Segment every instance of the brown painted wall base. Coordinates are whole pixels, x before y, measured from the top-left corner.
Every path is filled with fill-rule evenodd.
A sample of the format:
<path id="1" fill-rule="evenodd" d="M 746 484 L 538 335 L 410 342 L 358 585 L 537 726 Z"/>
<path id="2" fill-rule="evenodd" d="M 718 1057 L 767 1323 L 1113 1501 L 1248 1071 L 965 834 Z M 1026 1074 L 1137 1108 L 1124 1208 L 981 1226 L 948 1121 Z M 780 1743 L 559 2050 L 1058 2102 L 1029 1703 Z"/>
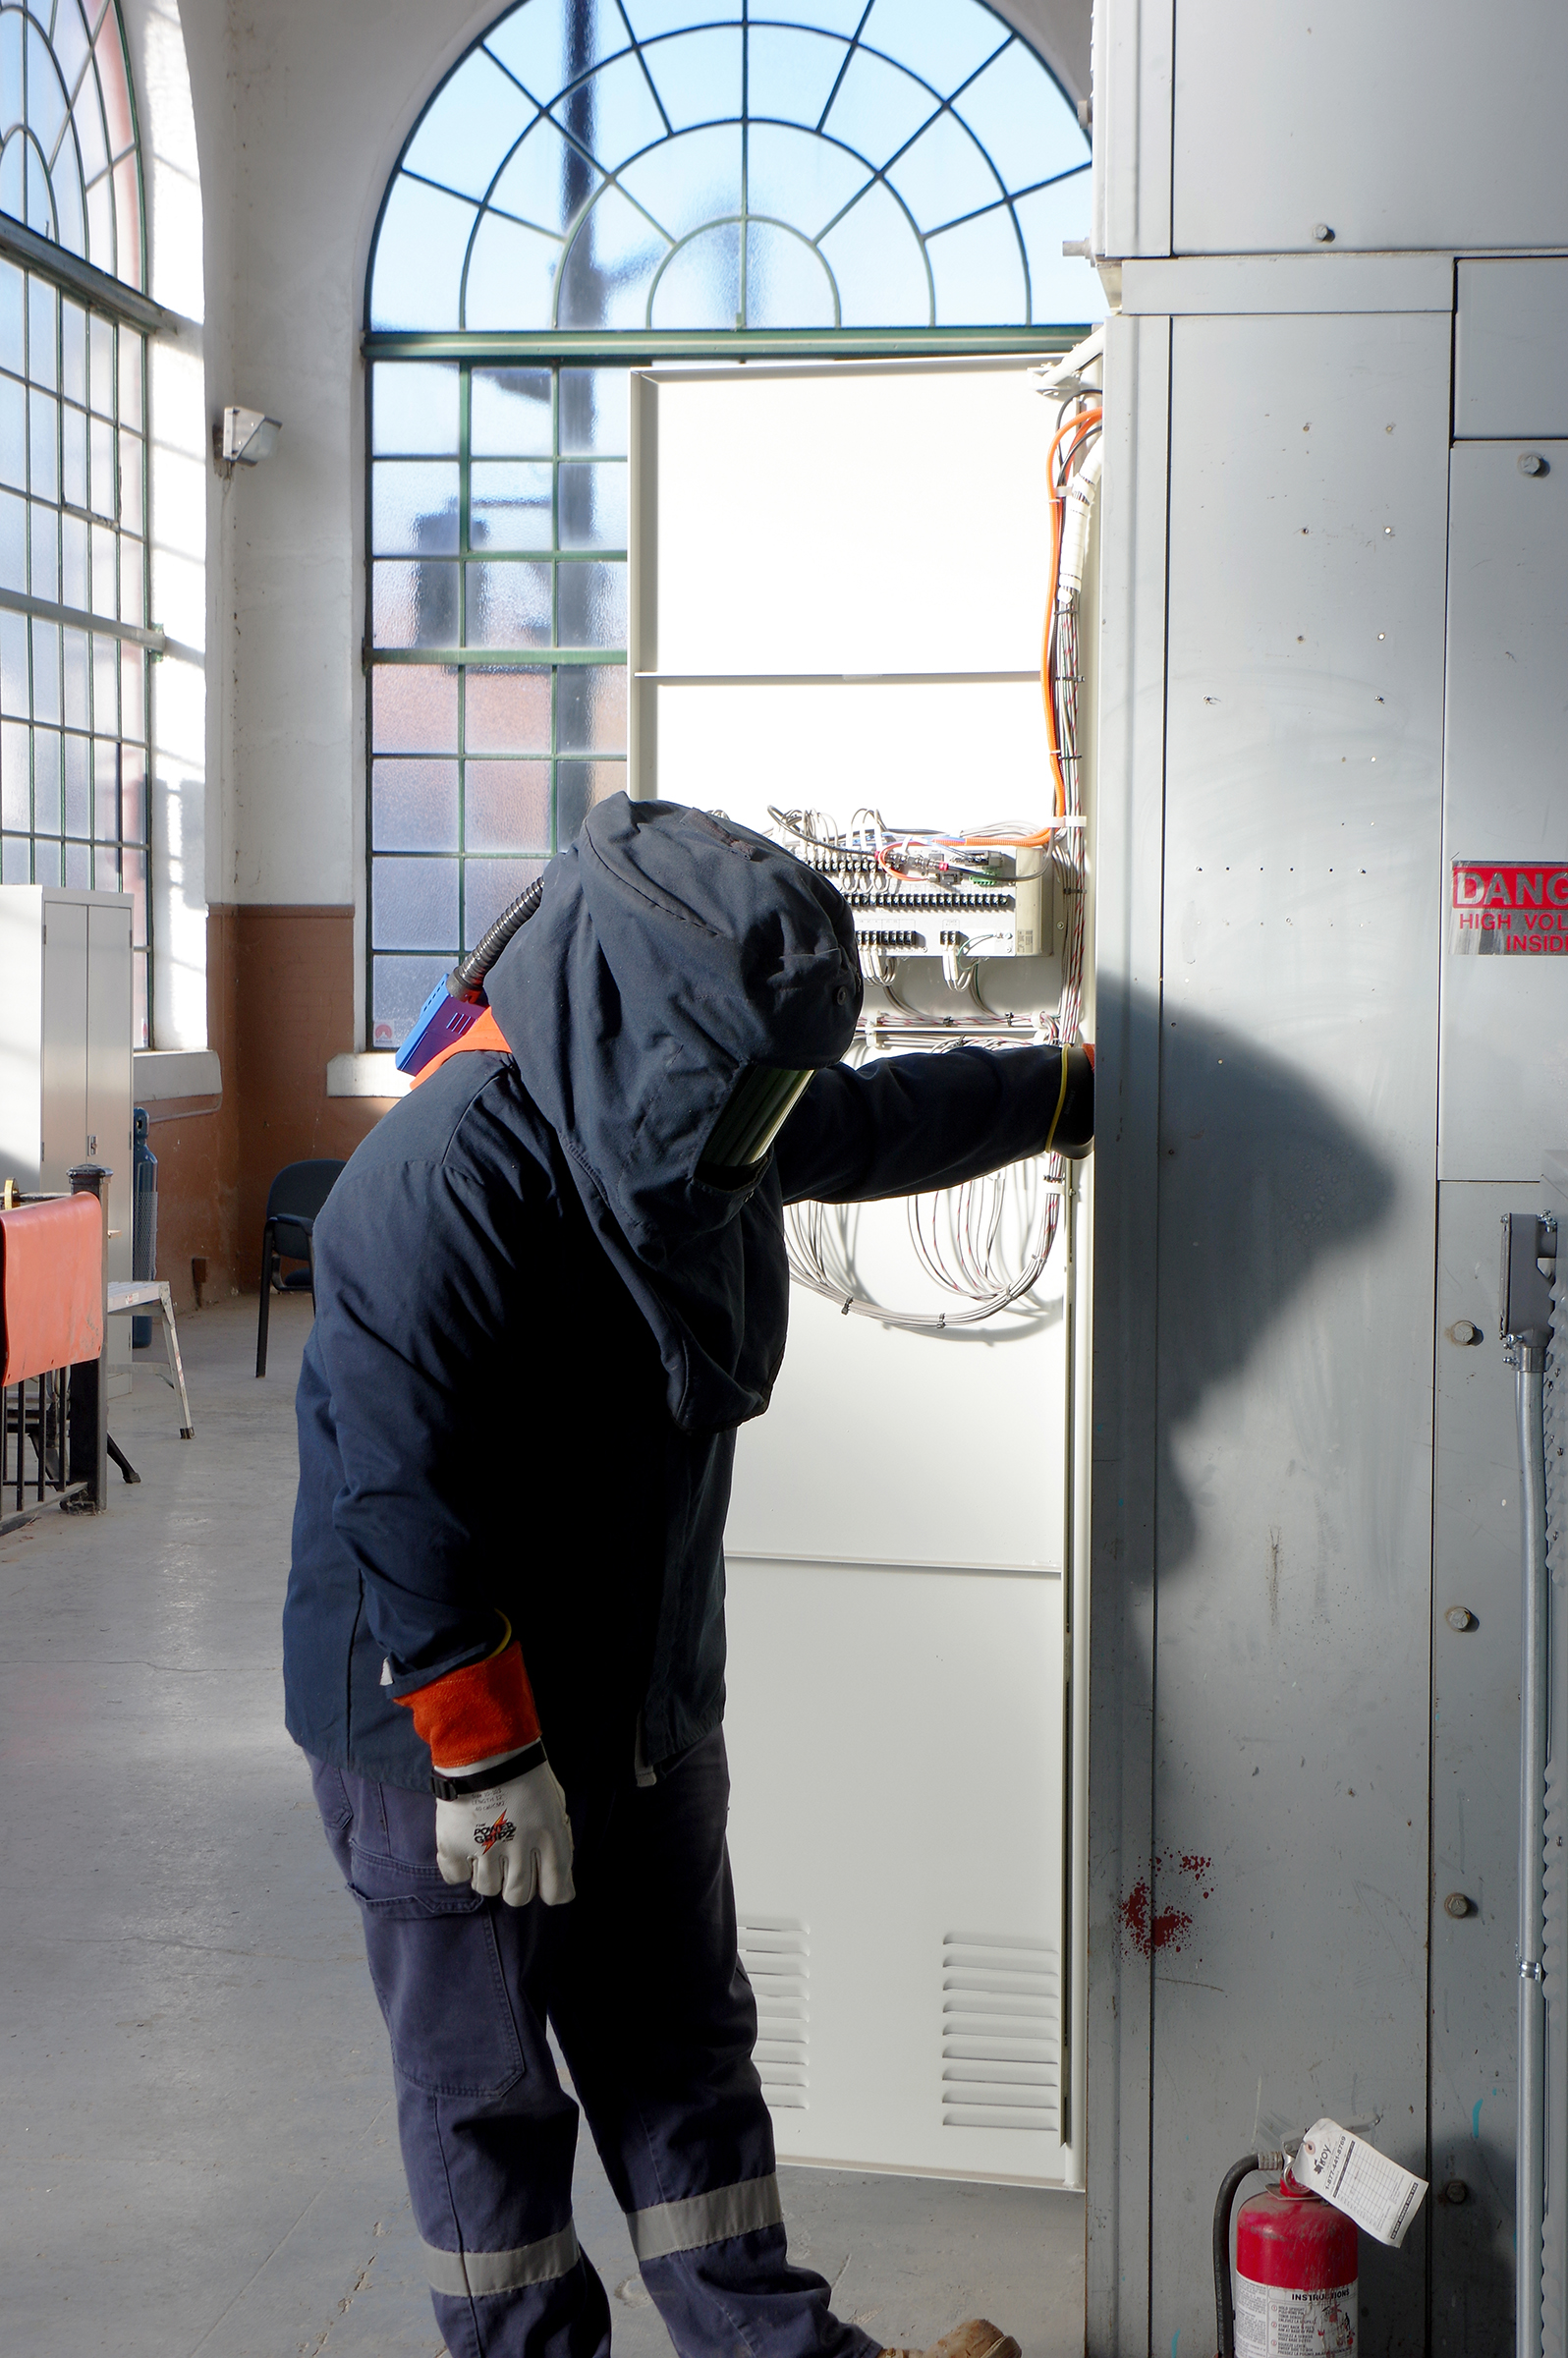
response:
<path id="1" fill-rule="evenodd" d="M 208 915 L 208 1044 L 220 1054 L 223 1083 L 222 1099 L 167 1100 L 149 1107 L 149 1143 L 158 1159 L 158 1274 L 171 1280 L 177 1309 L 195 1307 L 192 1261 L 205 1261 L 204 1298 L 210 1300 L 259 1284 L 260 1234 L 270 1181 L 289 1162 L 322 1156 L 348 1157 L 394 1100 L 327 1098 L 326 1068 L 329 1058 L 354 1046 L 354 915 L 351 907 L 242 905 L 211 908 Z"/>

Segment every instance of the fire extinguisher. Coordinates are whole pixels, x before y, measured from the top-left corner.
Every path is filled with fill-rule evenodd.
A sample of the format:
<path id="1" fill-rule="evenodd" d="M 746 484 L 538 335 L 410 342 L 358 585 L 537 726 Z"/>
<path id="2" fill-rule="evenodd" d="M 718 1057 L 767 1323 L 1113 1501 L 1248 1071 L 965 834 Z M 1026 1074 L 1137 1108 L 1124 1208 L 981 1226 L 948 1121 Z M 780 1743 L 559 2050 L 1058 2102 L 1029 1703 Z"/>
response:
<path id="1" fill-rule="evenodd" d="M 1351 2218 L 1295 2182 L 1283 2153 L 1247 2155 L 1231 2167 L 1222 2183 L 1214 2216 L 1214 2259 L 1219 2358 L 1316 2358 L 1316 2353 L 1351 2356 L 1358 2348 L 1359 2231 Z M 1234 2308 L 1230 2265 L 1230 2224 L 1235 2197 L 1248 2175 L 1278 2172 L 1278 2184 L 1245 2202 L 1237 2218 Z"/>

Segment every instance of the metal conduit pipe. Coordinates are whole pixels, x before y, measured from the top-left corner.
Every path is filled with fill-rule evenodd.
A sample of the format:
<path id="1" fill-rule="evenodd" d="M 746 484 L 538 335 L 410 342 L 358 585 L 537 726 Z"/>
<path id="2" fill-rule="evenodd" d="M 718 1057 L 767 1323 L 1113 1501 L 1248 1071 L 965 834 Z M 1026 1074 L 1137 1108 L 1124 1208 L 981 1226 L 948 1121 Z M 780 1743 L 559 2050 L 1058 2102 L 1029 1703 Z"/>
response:
<path id="1" fill-rule="evenodd" d="M 1518 2120 L 1516 2221 L 1516 2358 L 1542 2358 L 1542 2242 L 1545 2182 L 1545 1997 L 1542 1977 L 1543 1890 L 1547 1724 L 1547 1575 L 1543 1387 L 1546 1341 L 1517 1338 L 1516 1406 L 1522 1488 L 1523 1542 L 1519 1878 Z"/>

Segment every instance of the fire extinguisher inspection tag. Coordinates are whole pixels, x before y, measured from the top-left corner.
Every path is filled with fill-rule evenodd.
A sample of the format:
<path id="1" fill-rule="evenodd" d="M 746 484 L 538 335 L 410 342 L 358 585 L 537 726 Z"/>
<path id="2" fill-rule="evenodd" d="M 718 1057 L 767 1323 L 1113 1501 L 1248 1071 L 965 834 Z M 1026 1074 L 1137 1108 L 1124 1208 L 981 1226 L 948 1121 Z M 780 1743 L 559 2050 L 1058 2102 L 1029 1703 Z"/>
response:
<path id="1" fill-rule="evenodd" d="M 1386 2245 L 1399 2248 L 1427 2191 L 1427 2182 L 1397 2164 L 1360 2138 L 1324 2117 L 1305 2133 L 1290 2169 L 1297 2184 L 1318 2195 L 1353 2219 L 1358 2227 Z"/>
<path id="2" fill-rule="evenodd" d="M 1238 2275 L 1235 2286 L 1234 2332 L 1236 2358 L 1353 2358 L 1357 2345 L 1358 2284 L 1307 2291 L 1262 2284 Z"/>

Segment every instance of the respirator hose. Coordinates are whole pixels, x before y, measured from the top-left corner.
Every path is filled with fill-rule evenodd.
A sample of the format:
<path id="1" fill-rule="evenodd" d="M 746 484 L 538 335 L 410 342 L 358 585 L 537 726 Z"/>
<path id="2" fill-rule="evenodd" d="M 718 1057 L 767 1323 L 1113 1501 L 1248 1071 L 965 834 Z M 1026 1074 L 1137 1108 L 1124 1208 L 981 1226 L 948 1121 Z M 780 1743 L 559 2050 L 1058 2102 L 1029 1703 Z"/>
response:
<path id="1" fill-rule="evenodd" d="M 1222 2181 L 1216 2201 L 1213 2223 L 1213 2256 L 1218 2358 L 1235 2358 L 1234 2314 L 1230 2258 L 1230 2230 L 1233 2206 L 1239 2190 L 1249 2176 L 1283 2168 L 1285 2158 L 1282 2152 L 1255 2152 L 1242 2157 L 1228 2169 Z"/>
<path id="2" fill-rule="evenodd" d="M 453 997 L 472 1001 L 483 996 L 483 980 L 517 932 L 534 915 L 542 898 L 543 876 L 535 878 L 488 926 L 476 944 L 462 958 L 447 979 L 447 989 Z"/>

